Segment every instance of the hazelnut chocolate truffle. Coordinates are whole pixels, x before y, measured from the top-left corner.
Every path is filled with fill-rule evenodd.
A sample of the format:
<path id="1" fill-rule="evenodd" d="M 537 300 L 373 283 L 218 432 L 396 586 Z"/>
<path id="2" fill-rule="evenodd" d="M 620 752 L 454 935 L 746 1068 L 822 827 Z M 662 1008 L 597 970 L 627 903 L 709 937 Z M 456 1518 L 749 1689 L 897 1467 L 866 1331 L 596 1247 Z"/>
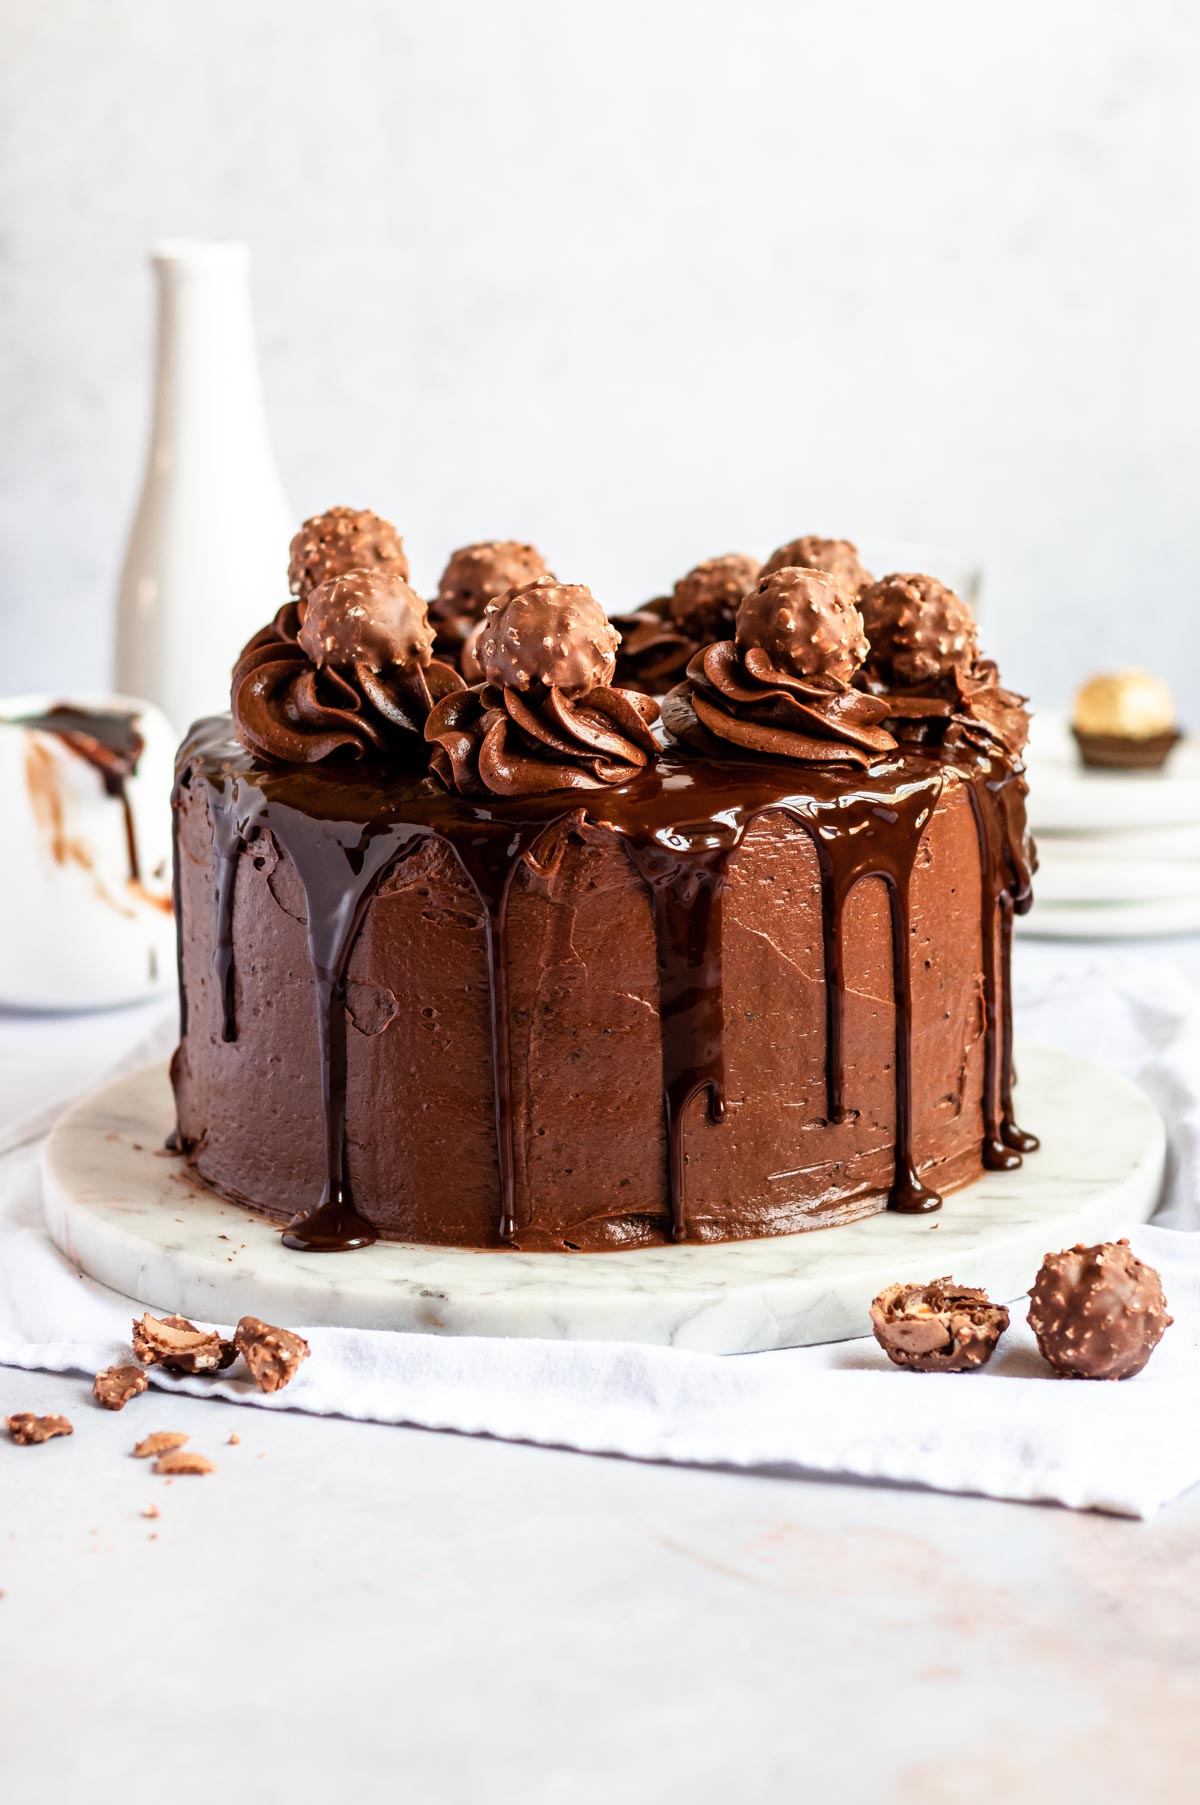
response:
<path id="1" fill-rule="evenodd" d="M 886 1288 L 873 1300 L 870 1311 L 874 1335 L 893 1363 L 917 1372 L 963 1372 L 975 1370 L 987 1363 L 1010 1320 L 1007 1307 L 989 1302 L 985 1290 L 956 1286 L 950 1278 L 939 1278 L 926 1285 L 897 1283 Z"/>
<path id="2" fill-rule="evenodd" d="M 1118 769 L 1160 769 L 1181 736 L 1177 728 L 1173 698 L 1167 683 L 1152 673 L 1138 667 L 1093 676 L 1077 690 L 1070 724 L 1083 762 L 1092 767 Z"/>
<path id="3" fill-rule="evenodd" d="M 1089 1379 L 1124 1379 L 1141 1372 L 1171 1321 L 1158 1272 L 1133 1256 L 1126 1239 L 1089 1247 L 1081 1245 L 1046 1257 L 1033 1287 L 1028 1318 L 1043 1357 L 1059 1376 Z"/>
<path id="4" fill-rule="evenodd" d="M 519 588 L 551 574 L 541 553 L 531 544 L 513 541 L 485 541 L 461 547 L 452 554 L 440 579 L 430 612 L 436 622 L 460 620 L 468 624 L 481 618 L 488 603 L 512 589 Z"/>
<path id="5" fill-rule="evenodd" d="M 614 673 L 619 636 L 586 586 L 562 584 L 549 577 L 542 577 L 489 603 L 475 650 L 486 684 L 523 692 L 539 685 L 572 694 L 610 685 Z"/>
<path id="6" fill-rule="evenodd" d="M 811 568 L 786 567 L 765 576 L 737 610 L 735 640 L 742 656 L 761 650 L 776 669 L 797 677 L 827 677 L 846 684 L 864 660 L 868 649 L 861 616 L 850 591 L 835 577 Z"/>
<path id="7" fill-rule="evenodd" d="M 742 554 L 728 554 L 700 562 L 677 582 L 666 604 L 667 615 L 676 628 L 697 646 L 728 636 L 740 603 L 758 581 L 761 570 L 757 560 Z"/>
<path id="8" fill-rule="evenodd" d="M 371 511 L 334 507 L 305 521 L 290 543 L 289 588 L 303 603 L 311 591 L 330 578 L 354 569 L 388 569 L 407 581 L 410 569 L 401 536 L 393 525 Z"/>
<path id="9" fill-rule="evenodd" d="M 806 535 L 778 547 L 766 561 L 761 574 L 766 575 L 790 566 L 818 569 L 836 577 L 855 594 L 873 582 L 873 576 L 861 563 L 856 545 L 849 540 L 824 538 L 816 535 Z"/>
<path id="10" fill-rule="evenodd" d="M 355 569 L 329 579 L 309 594 L 305 615 L 297 636 L 301 648 L 314 665 L 342 669 L 359 666 L 376 673 L 389 666 L 416 663 L 426 667 L 430 662 L 435 634 L 428 621 L 426 603 L 394 569 Z"/>
<path id="11" fill-rule="evenodd" d="M 977 628 L 969 609 L 955 592 L 930 575 L 918 573 L 894 573 L 869 586 L 858 598 L 870 647 L 870 668 L 887 683 L 902 688 L 920 688 L 973 670 L 978 660 Z"/>

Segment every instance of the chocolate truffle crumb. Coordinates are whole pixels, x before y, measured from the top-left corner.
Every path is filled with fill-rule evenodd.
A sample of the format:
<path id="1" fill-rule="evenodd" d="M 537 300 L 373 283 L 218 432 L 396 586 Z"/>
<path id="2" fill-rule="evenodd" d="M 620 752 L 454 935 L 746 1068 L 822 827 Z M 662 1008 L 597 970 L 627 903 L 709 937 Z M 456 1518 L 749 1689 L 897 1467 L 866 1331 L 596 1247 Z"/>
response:
<path id="1" fill-rule="evenodd" d="M 252 1316 L 245 1316 L 237 1324 L 234 1340 L 261 1392 L 274 1393 L 289 1383 L 303 1361 L 310 1357 L 310 1347 L 304 1339 L 290 1331 L 272 1326 Z"/>
<path id="2" fill-rule="evenodd" d="M 300 647 L 314 665 L 345 669 L 362 667 L 373 672 L 414 662 L 426 668 L 431 660 L 434 635 L 423 599 L 393 570 L 353 570 L 328 580 L 311 592 L 297 637 Z"/>
<path id="3" fill-rule="evenodd" d="M 97 1403 L 107 1410 L 119 1411 L 135 1396 L 145 1392 L 149 1386 L 145 1372 L 140 1366 L 127 1364 L 106 1368 L 96 1375 L 93 1387 L 93 1396 Z"/>
<path id="4" fill-rule="evenodd" d="M 153 1432 L 140 1440 L 133 1449 L 133 1456 L 138 1459 L 155 1458 L 163 1454 L 183 1447 L 189 1439 L 189 1434 L 182 1432 Z"/>
<path id="5" fill-rule="evenodd" d="M 561 584 L 550 578 L 542 578 L 489 603 L 475 651 L 486 682 L 502 689 L 526 691 L 538 685 L 574 694 L 609 685 L 614 674 L 619 636 L 586 586 Z"/>
<path id="6" fill-rule="evenodd" d="M 407 582 L 409 566 L 401 537 L 392 524 L 368 510 L 335 507 L 306 520 L 290 543 L 289 584 L 291 592 L 305 602 L 310 592 L 329 579 L 353 569 L 377 570 L 385 567 Z"/>
<path id="7" fill-rule="evenodd" d="M 59 1436 L 73 1435 L 73 1426 L 65 1416 L 53 1414 L 39 1416 L 29 1412 L 21 1412 L 5 1418 L 6 1427 L 13 1441 L 22 1446 L 37 1445 Z"/>
<path id="8" fill-rule="evenodd" d="M 763 577 L 754 591 L 741 602 L 736 619 L 736 645 L 743 655 L 760 649 L 775 668 L 797 677 L 821 677 L 847 684 L 864 659 L 868 650 L 861 616 L 851 593 L 834 577 L 814 569 L 787 567 Z"/>
<path id="9" fill-rule="evenodd" d="M 873 1301 L 870 1312 L 874 1335 L 893 1363 L 917 1372 L 962 1372 L 975 1370 L 987 1363 L 1010 1320 L 1007 1307 L 991 1303 L 983 1289 L 957 1286 L 946 1276 L 926 1285 L 897 1283 L 886 1288 Z"/>
<path id="10" fill-rule="evenodd" d="M 216 1471 L 215 1463 L 198 1453 L 183 1449 L 175 1449 L 163 1453 L 155 1462 L 153 1470 L 156 1474 L 169 1476 L 204 1475 Z"/>
<path id="11" fill-rule="evenodd" d="M 1119 1242 L 1076 1247 L 1046 1256 L 1032 1290 L 1028 1320 L 1036 1336 L 1040 1352 L 1055 1372 L 1064 1377 L 1119 1380 L 1140 1373 L 1172 1320 L 1167 1311 L 1159 1273 L 1133 1256 L 1126 1238 Z"/>

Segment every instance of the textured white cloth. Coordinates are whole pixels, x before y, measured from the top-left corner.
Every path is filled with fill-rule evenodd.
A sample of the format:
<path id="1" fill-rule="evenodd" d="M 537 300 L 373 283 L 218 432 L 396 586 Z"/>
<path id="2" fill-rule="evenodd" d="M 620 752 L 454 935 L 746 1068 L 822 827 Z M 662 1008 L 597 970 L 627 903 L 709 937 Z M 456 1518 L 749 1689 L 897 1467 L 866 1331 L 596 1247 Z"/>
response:
<path id="1" fill-rule="evenodd" d="M 648 1459 L 854 1477 L 1147 1516 L 1200 1479 L 1200 1236 L 1187 1232 L 1200 1224 L 1200 999 L 1186 974 L 1155 958 L 1105 958 L 1027 986 L 1017 1005 L 1023 1033 L 1087 1053 L 1129 1074 L 1153 1096 L 1170 1124 L 1171 1157 L 1160 1227 L 1131 1229 L 1133 1248 L 1161 1272 L 1175 1323 L 1144 1373 L 1120 1385 L 1057 1381 L 1039 1359 L 1021 1308 L 990 1367 L 975 1375 L 913 1375 L 893 1369 L 872 1340 L 726 1358 L 629 1345 L 463 1339 L 353 1330 L 307 1330 L 314 1354 L 288 1390 L 267 1399 L 239 1378 L 176 1380 L 154 1371 L 152 1384 L 279 1408 L 452 1430 Z M 40 1227 L 36 1138 L 16 1147 L 0 1121 L 0 1266 L 0 1365 L 89 1374 L 127 1353 L 132 1303 L 78 1275 L 51 1246 Z M 23 1074 L 25 1132 L 40 1126 L 28 1105 L 31 1063 L 45 1059 L 47 1095 L 61 1096 L 62 1062 L 53 1058 L 54 1032 L 44 1024 L 22 1040 L 23 1023 L 0 1021 L 0 1084 L 19 1063 Z M 120 1063 L 137 1063 L 170 1043 L 165 1021 Z M 143 1024 L 112 1016 L 117 1045 Z M 61 1022 L 56 1031 L 68 1041 L 78 1026 Z"/>

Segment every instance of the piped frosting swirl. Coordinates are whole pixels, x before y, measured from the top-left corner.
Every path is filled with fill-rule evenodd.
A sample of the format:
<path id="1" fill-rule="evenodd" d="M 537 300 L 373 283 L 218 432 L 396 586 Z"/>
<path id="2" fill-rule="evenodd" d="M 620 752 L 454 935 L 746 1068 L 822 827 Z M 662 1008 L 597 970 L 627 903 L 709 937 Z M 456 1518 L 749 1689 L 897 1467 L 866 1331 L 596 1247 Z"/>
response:
<path id="1" fill-rule="evenodd" d="M 611 687 L 618 636 L 587 588 L 542 578 L 489 603 L 476 644 L 484 680 L 481 686 L 443 698 L 431 714 L 424 731 L 432 746 L 431 767 L 447 788 L 465 795 L 529 795 L 551 791 L 598 789 L 630 780 L 659 750 L 651 729 L 659 708 L 647 697 Z"/>
<path id="2" fill-rule="evenodd" d="M 786 567 L 765 576 L 738 609 L 735 638 L 708 646 L 690 661 L 685 681 L 664 700 L 663 721 L 672 736 L 699 751 L 713 752 L 720 741 L 740 750 L 817 765 L 846 764 L 864 767 L 896 750 L 896 740 L 883 724 L 888 715 L 887 703 L 850 685 L 867 651 L 862 621 L 851 592 L 832 575 L 811 569 Z"/>
<path id="3" fill-rule="evenodd" d="M 679 579 L 670 595 L 657 598 L 638 611 L 615 619 L 622 639 L 616 665 L 621 685 L 659 695 L 682 677 L 693 654 L 709 642 L 732 636 L 738 605 L 759 580 L 760 568 L 757 560 L 743 554 L 728 554 L 702 561 Z"/>
<path id="4" fill-rule="evenodd" d="M 424 753 L 424 723 L 437 700 L 463 687 L 456 672 L 431 658 L 433 636 L 424 602 L 394 569 L 354 570 L 333 577 L 310 592 L 305 600 L 288 603 L 244 649 L 232 674 L 231 705 L 240 738 L 255 754 L 290 764 L 312 764 L 339 757 L 357 759 Z"/>

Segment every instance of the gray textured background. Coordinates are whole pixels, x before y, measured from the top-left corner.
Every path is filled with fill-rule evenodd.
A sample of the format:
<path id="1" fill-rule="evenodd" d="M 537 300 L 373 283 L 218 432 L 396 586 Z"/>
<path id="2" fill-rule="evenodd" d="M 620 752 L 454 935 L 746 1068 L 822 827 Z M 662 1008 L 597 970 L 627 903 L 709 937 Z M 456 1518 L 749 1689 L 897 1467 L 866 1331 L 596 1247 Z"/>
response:
<path id="1" fill-rule="evenodd" d="M 1197 333 L 1200 9 L 1170 0 L 840 0 L 744 0 L 728 7 L 701 0 L 328 0 L 0 0 L 0 593 L 9 688 L 105 677 L 115 574 L 140 472 L 148 403 L 151 239 L 166 234 L 237 235 L 251 240 L 265 382 L 278 451 L 297 515 L 343 498 L 395 515 L 427 583 L 452 544 L 483 535 L 534 537 L 559 571 L 618 607 L 655 592 L 698 557 L 812 531 L 957 544 L 987 567 L 986 638 L 1014 679 L 1053 701 L 1096 662 L 1142 657 L 1173 674 L 1200 719 L 1195 516 L 1200 484 Z"/>

